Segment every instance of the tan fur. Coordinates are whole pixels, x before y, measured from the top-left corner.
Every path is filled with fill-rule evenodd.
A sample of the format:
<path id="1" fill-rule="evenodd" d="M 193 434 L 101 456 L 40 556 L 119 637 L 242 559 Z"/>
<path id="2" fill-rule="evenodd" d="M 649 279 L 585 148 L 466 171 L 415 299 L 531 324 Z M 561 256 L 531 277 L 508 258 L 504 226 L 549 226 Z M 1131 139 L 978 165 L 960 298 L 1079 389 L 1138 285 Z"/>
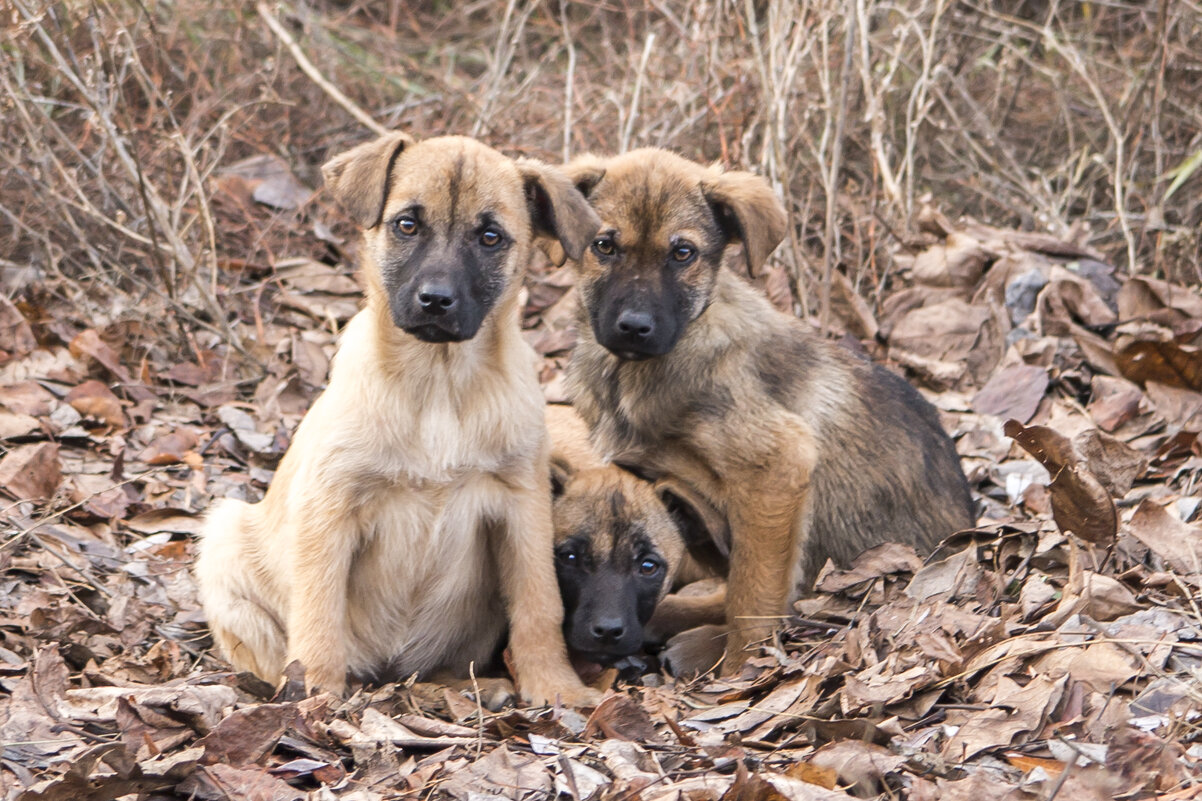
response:
<path id="1" fill-rule="evenodd" d="M 342 692 L 347 677 L 386 678 L 445 671 L 461 677 L 489 661 L 506 628 L 521 694 L 529 701 L 577 704 L 596 700 L 568 665 L 560 628 L 562 613 L 552 562 L 547 439 L 533 353 L 519 335 L 520 280 L 537 234 L 553 229 L 567 251 L 578 253 L 595 229 L 595 218 L 569 183 L 543 164 L 513 161 L 470 139 L 448 136 L 416 143 L 404 134 L 390 134 L 332 159 L 323 169 L 330 191 L 365 229 L 361 257 L 368 289 L 365 308 L 346 326 L 326 389 L 303 419 L 264 499 L 255 505 L 229 499 L 216 504 L 205 523 L 196 572 L 214 640 L 233 665 L 275 682 L 292 659 L 304 663 L 308 686 Z M 423 342 L 394 325 L 380 269 L 391 257 L 394 233 L 382 221 L 416 198 L 430 221 L 489 210 L 512 237 L 505 259 L 506 285 L 474 338 L 458 343 Z"/>
<path id="2" fill-rule="evenodd" d="M 602 217 L 598 237 L 607 237 L 605 252 L 587 251 L 577 265 L 582 306 L 578 322 L 580 336 L 568 374 L 568 392 L 605 459 L 637 464 L 695 489 L 729 521 L 730 539 L 725 642 L 706 629 L 681 645 L 685 671 L 709 668 L 725 654 L 724 671 L 735 671 L 746 658 L 748 645 L 768 636 L 810 584 L 826 557 L 845 564 L 862 550 L 886 540 L 908 542 L 923 550 L 971 521 L 971 499 L 953 449 L 931 407 L 901 381 L 834 344 L 813 336 L 800 321 L 779 311 L 734 273 L 757 269 L 784 236 L 786 214 L 765 180 L 747 173 L 723 173 L 663 151 L 643 150 L 610 159 L 587 157 L 565 168 Z M 680 335 L 667 352 L 638 360 L 616 356 L 600 344 L 594 329 L 607 304 L 640 303 L 643 308 L 686 310 Z M 685 265 L 673 265 L 672 254 L 682 240 L 695 246 L 699 257 Z M 646 299 L 668 283 L 679 291 L 671 303 L 649 306 Z M 746 266 L 733 264 L 734 241 L 741 244 Z"/>

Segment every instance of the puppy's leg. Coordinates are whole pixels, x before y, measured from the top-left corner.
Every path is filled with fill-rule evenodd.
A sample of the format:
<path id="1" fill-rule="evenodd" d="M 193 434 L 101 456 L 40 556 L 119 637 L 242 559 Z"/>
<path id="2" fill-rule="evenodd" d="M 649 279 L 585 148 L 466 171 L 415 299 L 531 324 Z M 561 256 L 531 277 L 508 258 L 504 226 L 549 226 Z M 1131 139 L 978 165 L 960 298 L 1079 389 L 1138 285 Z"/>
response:
<path id="1" fill-rule="evenodd" d="M 725 582 L 719 582 L 718 586 L 700 594 L 687 593 L 690 587 L 684 588 L 684 592 L 669 595 L 660 602 L 645 629 L 644 639 L 651 642 L 662 642 L 683 631 L 707 624 L 724 624 L 726 618 L 727 588 Z M 711 583 L 710 579 L 699 583 Z"/>
<path id="2" fill-rule="evenodd" d="M 507 516 L 496 546 L 510 625 L 509 644 L 521 694 L 528 703 L 539 705 L 554 703 L 557 698 L 564 704 L 575 706 L 593 705 L 600 699 L 600 693 L 584 685 L 569 664 L 562 630 L 563 608 L 554 567 L 549 477 L 545 459 L 535 461 L 545 467 L 534 475 L 527 475 L 523 484 L 514 487 Z"/>
<path id="3" fill-rule="evenodd" d="M 785 617 L 804 538 L 806 498 L 817 451 L 809 427 L 792 414 L 764 412 L 760 425 L 726 431 L 726 456 L 721 456 L 720 473 L 724 478 L 726 501 L 732 536 L 727 595 L 727 621 L 730 628 L 722 671 L 728 675 L 738 671 L 747 657 L 748 646 L 769 636 Z"/>
<path id="4" fill-rule="evenodd" d="M 305 667 L 307 689 L 319 689 L 340 694 L 345 688 L 348 643 L 346 637 L 348 584 L 351 561 L 358 544 L 358 522 L 351 499 L 337 497 L 347 489 L 321 491 L 319 487 L 313 487 L 294 519 L 297 531 L 292 553 L 290 605 L 287 624 L 288 636 L 287 662 L 298 659 Z"/>
<path id="5" fill-rule="evenodd" d="M 281 679 L 285 653 L 285 634 L 279 617 L 265 605 L 256 591 L 251 563 L 243 548 L 249 535 L 246 526 L 252 507 L 240 501 L 229 499 L 216 503 L 208 514 L 203 529 L 200 550 L 195 567 L 199 590 L 213 638 L 219 649 L 236 670 L 249 670 L 270 683 Z"/>

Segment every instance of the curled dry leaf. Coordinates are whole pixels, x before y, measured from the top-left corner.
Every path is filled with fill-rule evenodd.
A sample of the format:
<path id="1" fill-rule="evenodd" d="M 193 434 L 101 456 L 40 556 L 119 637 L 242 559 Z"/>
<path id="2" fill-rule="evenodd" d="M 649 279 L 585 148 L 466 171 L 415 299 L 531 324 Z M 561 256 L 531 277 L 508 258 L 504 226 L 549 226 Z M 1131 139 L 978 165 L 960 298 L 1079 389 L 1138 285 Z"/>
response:
<path id="1" fill-rule="evenodd" d="M 200 767 L 178 786 L 182 795 L 204 801 L 223 801 L 234 798 L 259 799 L 266 801 L 301 801 L 307 794 L 270 775 L 259 768 L 240 768 L 222 764 L 215 764 Z"/>
<path id="2" fill-rule="evenodd" d="M 1202 351 L 1196 347 L 1184 346 L 1171 341 L 1156 341 L 1140 340 L 1122 347 L 1115 355 L 1116 363 L 1123 376 L 1142 385 L 1150 381 L 1155 381 L 1169 386 L 1202 392 Z"/>
<path id="3" fill-rule="evenodd" d="M 62 481 L 58 444 L 51 442 L 44 442 L 15 447 L 0 460 L 0 486 L 17 500 L 34 499 L 47 499 L 53 496 Z"/>
<path id="4" fill-rule="evenodd" d="M 1051 476 L 1050 488 L 1054 520 L 1061 531 L 1073 533 L 1089 542 L 1106 544 L 1114 540 L 1117 532 L 1117 515 L 1113 501 L 1104 486 L 1077 455 L 1070 440 L 1052 429 L 1042 426 L 1027 427 L 1012 418 L 1005 423 L 1004 431 L 1046 468 Z"/>
<path id="5" fill-rule="evenodd" d="M 1161 280 L 1143 276 L 1134 276 L 1126 281 L 1118 293 L 1117 300 L 1120 316 L 1123 320 L 1157 318 L 1169 324 L 1202 319 L 1202 297 L 1187 288 Z"/>
<path id="6" fill-rule="evenodd" d="M 944 243 L 934 245 L 916 256 L 912 266 L 913 277 L 919 283 L 933 286 L 969 288 L 975 286 L 989 262 L 996 258 L 996 254 L 989 252 L 979 240 L 969 234 L 953 230 L 948 234 Z"/>
<path id="7" fill-rule="evenodd" d="M 837 592 L 889 574 L 906 572 L 913 573 L 921 569 L 923 565 L 923 561 L 911 546 L 894 543 L 883 543 L 860 554 L 847 570 L 841 570 L 828 565 L 828 569 L 824 569 L 817 580 L 816 589 L 822 592 Z"/>
<path id="8" fill-rule="evenodd" d="M 1146 456 L 1118 439 L 1096 429 L 1086 429 L 1073 438 L 1072 445 L 1090 470 L 1113 498 L 1123 498 L 1147 468 L 1148 460 Z"/>
<path id="9" fill-rule="evenodd" d="M 36 347 L 37 343 L 31 327 L 23 314 L 4 294 L 0 294 L 0 363 L 27 355 Z"/>
<path id="10" fill-rule="evenodd" d="M 996 690 L 989 700 L 991 708 L 970 712 L 962 717 L 963 722 L 945 747 L 944 753 L 950 759 L 968 758 L 987 748 L 1024 741 L 1037 733 L 1060 700 L 1068 680 L 1067 676 L 1053 680 L 1043 676 L 1037 676 L 1024 686 L 1003 675 L 997 683 Z M 949 723 L 955 718 L 949 714 Z"/>
<path id="11" fill-rule="evenodd" d="M 602 700 L 589 718 L 584 735 L 595 737 L 602 735 L 619 739 L 644 742 L 653 741 L 657 739 L 654 727 L 647 713 L 642 706 L 625 694 L 614 694 Z"/>
<path id="12" fill-rule="evenodd" d="M 1202 393 L 1170 386 L 1149 380 L 1146 384 L 1147 397 L 1171 427 L 1196 431 L 1202 430 Z"/>
<path id="13" fill-rule="evenodd" d="M 1202 528 L 1188 525 L 1175 518 L 1159 505 L 1150 499 L 1145 499 L 1137 509 L 1126 528 L 1129 533 L 1149 548 L 1173 570 L 1182 575 L 1193 575 L 1202 576 Z"/>
<path id="14" fill-rule="evenodd" d="M 95 380 L 88 380 L 75 387 L 63 399 L 83 416 L 92 418 L 115 428 L 125 428 L 126 420 L 119 398 L 102 382 Z"/>
<path id="15" fill-rule="evenodd" d="M 1138 415 L 1144 395 L 1137 385 L 1124 379 L 1103 375 L 1095 375 L 1091 383 L 1091 398 L 1087 408 L 1090 415 L 1101 429 L 1111 432 Z"/>
<path id="16" fill-rule="evenodd" d="M 893 753 L 889 749 L 874 744 L 851 740 L 845 740 L 824 745 L 810 759 L 810 764 L 836 771 L 840 785 L 849 786 L 857 796 L 863 796 L 881 791 L 885 776 L 898 770 L 906 762 L 906 757 Z"/>
<path id="17" fill-rule="evenodd" d="M 1065 336 L 1070 334 L 1074 326 L 1079 324 L 1089 328 L 1097 328 L 1115 323 L 1117 318 L 1090 282 L 1059 267 L 1053 267 L 1050 282 L 1040 293 L 1037 303 L 1037 311 L 1042 333 L 1055 336 Z"/>
<path id="18" fill-rule="evenodd" d="M 92 359 L 103 367 L 118 380 L 124 383 L 130 382 L 130 375 L 122 364 L 116 352 L 103 341 L 97 331 L 89 328 L 80 333 L 70 342 L 69 349 L 72 356 L 82 360 L 86 358 Z"/>
<path id="19" fill-rule="evenodd" d="M 243 766 L 257 763 L 272 750 L 289 725 L 297 716 L 296 704 L 286 703 L 282 704 L 262 704 L 237 710 L 225 718 L 196 744 L 205 748 L 204 762 L 208 764 L 221 763 L 237 766 Z"/>
<path id="20" fill-rule="evenodd" d="M 159 465 L 176 464 L 184 461 L 186 455 L 196 447 L 199 441 L 197 435 L 191 430 L 187 428 L 177 428 L 152 440 L 140 454 L 138 458 L 150 465 Z"/>
<path id="21" fill-rule="evenodd" d="M 972 398 L 973 411 L 1005 418 L 1016 418 L 1025 424 L 1033 417 L 1049 385 L 1047 370 L 1041 367 L 1023 364 L 1005 368 L 995 373 L 981 390 Z"/>
<path id="22" fill-rule="evenodd" d="M 271 435 L 258 430 L 254 418 L 244 410 L 233 405 L 224 405 L 217 410 L 217 414 L 222 423 L 231 429 L 238 441 L 251 450 L 257 453 L 269 453 L 273 446 L 273 439 Z"/>

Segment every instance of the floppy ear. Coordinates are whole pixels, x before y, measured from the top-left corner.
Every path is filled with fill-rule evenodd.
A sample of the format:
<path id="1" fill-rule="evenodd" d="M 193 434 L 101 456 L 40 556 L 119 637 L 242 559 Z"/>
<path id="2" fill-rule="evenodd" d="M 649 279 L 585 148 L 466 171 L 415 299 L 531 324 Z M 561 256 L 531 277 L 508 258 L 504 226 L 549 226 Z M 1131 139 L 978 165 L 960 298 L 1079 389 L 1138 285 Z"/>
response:
<path id="1" fill-rule="evenodd" d="M 381 220 L 393 164 L 405 147 L 413 145 L 417 141 L 403 132 L 393 131 L 332 158 L 321 167 L 326 187 L 357 224 L 365 228 L 375 227 Z"/>
<path id="2" fill-rule="evenodd" d="M 726 517 L 692 488 L 671 479 L 662 479 L 655 484 L 655 490 L 679 529 L 688 551 L 697 561 L 710 570 L 722 574 L 730 557 L 730 529 Z"/>
<path id="3" fill-rule="evenodd" d="M 569 258 L 578 261 L 600 226 L 600 219 L 584 197 L 562 172 L 544 163 L 528 159 L 519 159 L 516 164 L 523 177 L 535 233 L 553 238 L 560 243 Z"/>
<path id="4" fill-rule="evenodd" d="M 581 194 L 587 198 L 606 173 L 605 159 L 591 154 L 587 154 L 576 158 L 570 162 L 560 167 Z"/>
<path id="5" fill-rule="evenodd" d="M 786 233 L 787 219 L 786 211 L 766 179 L 753 173 L 742 171 L 731 171 L 703 180 L 701 184 L 702 193 L 713 209 L 719 224 L 728 237 L 742 243 L 749 272 L 753 276 L 783 239 Z"/>
<path id="6" fill-rule="evenodd" d="M 559 455 L 552 455 L 550 462 L 550 476 L 552 497 L 557 498 L 563 495 L 566 486 L 574 472 L 573 468 L 569 460 Z"/>

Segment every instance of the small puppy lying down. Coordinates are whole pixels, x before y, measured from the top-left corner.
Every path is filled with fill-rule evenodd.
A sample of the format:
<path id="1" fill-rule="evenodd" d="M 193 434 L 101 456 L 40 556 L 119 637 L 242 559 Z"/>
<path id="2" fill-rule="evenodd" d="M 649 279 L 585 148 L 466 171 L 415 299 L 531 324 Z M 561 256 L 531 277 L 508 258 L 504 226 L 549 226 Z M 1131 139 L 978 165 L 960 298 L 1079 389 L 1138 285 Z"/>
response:
<path id="1" fill-rule="evenodd" d="M 196 573 L 215 642 L 233 665 L 275 682 L 292 659 L 303 663 L 309 687 L 341 692 L 348 678 L 379 680 L 435 673 L 464 676 L 494 659 L 506 630 L 520 692 L 530 702 L 590 703 L 598 694 L 583 685 L 568 664 L 553 559 L 547 439 L 534 356 L 518 331 L 521 277 L 538 236 L 554 237 L 568 254 L 581 254 L 597 228 L 597 218 L 574 187 L 557 171 L 536 161 L 513 160 L 470 138 L 442 137 L 419 142 L 394 132 L 334 158 L 323 167 L 327 188 L 364 230 L 360 254 L 367 285 L 366 305 L 343 333 L 328 385 L 300 425 L 264 499 L 255 505 L 229 499 L 213 506 L 203 530 Z"/>
<path id="2" fill-rule="evenodd" d="M 551 460 L 556 573 L 565 608 L 564 631 L 568 646 L 578 658 L 607 665 L 642 651 L 648 624 L 663 635 L 723 619 L 723 605 L 712 596 L 672 603 L 652 621 L 658 605 L 672 589 L 712 574 L 722 559 L 718 549 L 726 535 L 725 521 L 705 502 L 667 480 L 653 484 L 616 465 L 604 463 L 589 445 L 587 427 L 569 406 L 548 405 L 546 413 L 552 444 Z"/>

